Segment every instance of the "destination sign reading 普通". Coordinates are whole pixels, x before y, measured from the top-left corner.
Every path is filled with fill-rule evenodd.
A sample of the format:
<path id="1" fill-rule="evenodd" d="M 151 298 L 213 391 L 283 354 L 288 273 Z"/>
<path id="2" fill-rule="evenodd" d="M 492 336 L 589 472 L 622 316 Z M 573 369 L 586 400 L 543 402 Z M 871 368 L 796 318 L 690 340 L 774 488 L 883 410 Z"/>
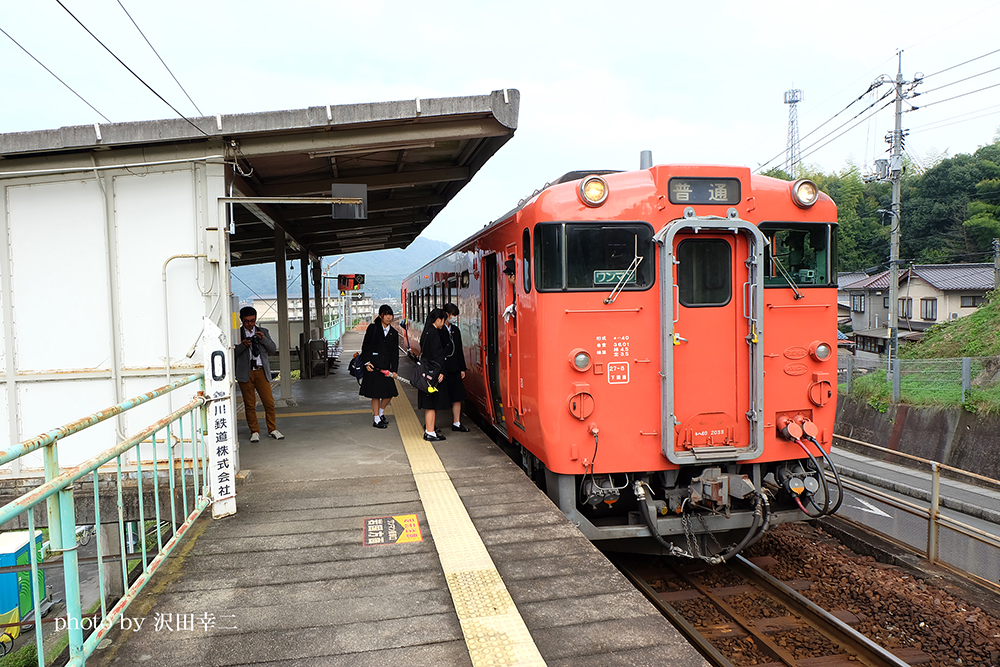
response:
<path id="1" fill-rule="evenodd" d="M 727 178 L 670 178 L 669 183 L 669 201 L 673 204 L 702 204 L 735 205 L 741 201 L 741 185 L 739 179 Z"/>

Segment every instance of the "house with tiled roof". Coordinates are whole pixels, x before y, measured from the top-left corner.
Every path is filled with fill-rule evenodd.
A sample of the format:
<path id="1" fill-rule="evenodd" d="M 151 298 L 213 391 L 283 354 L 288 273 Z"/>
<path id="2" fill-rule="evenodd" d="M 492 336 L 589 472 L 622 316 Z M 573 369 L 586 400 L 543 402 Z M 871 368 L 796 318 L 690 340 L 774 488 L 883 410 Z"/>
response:
<path id="1" fill-rule="evenodd" d="M 896 307 L 899 320 L 899 337 L 904 340 L 920 339 L 920 333 L 937 323 L 962 317 L 971 313 L 985 301 L 986 294 L 994 288 L 994 266 L 990 264 L 939 264 L 935 265 L 912 265 L 900 271 Z M 858 350 L 884 354 L 888 333 L 887 328 L 889 317 L 889 271 L 861 279 L 844 287 L 850 301 L 851 315 Z"/>
<path id="2" fill-rule="evenodd" d="M 851 301 L 850 294 L 847 288 L 850 285 L 868 278 L 868 273 L 854 271 L 856 272 L 840 272 L 837 276 L 838 291 L 837 295 L 838 307 L 838 325 L 848 324 L 852 324 L 851 309 Z"/>

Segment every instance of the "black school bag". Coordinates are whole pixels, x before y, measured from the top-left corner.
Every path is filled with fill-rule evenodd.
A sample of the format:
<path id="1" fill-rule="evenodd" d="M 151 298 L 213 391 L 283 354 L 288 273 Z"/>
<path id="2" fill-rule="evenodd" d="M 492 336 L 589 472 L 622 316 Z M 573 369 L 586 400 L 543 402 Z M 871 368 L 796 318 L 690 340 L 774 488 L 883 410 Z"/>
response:
<path id="1" fill-rule="evenodd" d="M 363 365 L 361 362 L 359 353 L 355 353 L 349 364 L 348 369 L 349 374 L 355 377 L 360 385 L 364 376 L 365 370 Z"/>
<path id="2" fill-rule="evenodd" d="M 437 386 L 437 379 L 440 372 L 439 364 L 432 360 L 422 358 L 414 363 L 414 367 L 411 382 L 412 386 L 419 391 L 427 392 L 432 389 L 436 390 Z"/>

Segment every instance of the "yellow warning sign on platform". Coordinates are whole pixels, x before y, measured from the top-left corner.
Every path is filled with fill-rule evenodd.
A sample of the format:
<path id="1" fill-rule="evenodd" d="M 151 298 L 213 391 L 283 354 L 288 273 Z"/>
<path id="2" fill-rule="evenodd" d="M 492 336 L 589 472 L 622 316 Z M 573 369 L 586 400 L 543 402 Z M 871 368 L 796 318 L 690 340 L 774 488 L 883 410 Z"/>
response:
<path id="1" fill-rule="evenodd" d="M 423 541 L 418 520 L 416 514 L 386 517 L 368 518 L 364 520 L 363 533 L 363 546 L 371 546 L 385 544 L 397 544 Z"/>

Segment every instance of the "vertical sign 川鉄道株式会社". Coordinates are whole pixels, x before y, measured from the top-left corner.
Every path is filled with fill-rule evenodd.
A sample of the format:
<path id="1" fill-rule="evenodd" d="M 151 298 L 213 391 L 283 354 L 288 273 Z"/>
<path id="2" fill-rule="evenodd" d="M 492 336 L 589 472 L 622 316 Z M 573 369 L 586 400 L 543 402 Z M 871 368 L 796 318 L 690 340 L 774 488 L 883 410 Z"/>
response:
<path id="1" fill-rule="evenodd" d="M 235 444 L 235 411 L 233 407 L 233 384 L 229 364 L 229 346 L 222 331 L 209 319 L 205 317 L 205 327 L 202 340 L 207 404 L 207 420 L 205 432 L 205 454 L 208 459 L 208 475 L 213 506 L 213 519 L 236 513 L 235 492 L 236 459 Z"/>

